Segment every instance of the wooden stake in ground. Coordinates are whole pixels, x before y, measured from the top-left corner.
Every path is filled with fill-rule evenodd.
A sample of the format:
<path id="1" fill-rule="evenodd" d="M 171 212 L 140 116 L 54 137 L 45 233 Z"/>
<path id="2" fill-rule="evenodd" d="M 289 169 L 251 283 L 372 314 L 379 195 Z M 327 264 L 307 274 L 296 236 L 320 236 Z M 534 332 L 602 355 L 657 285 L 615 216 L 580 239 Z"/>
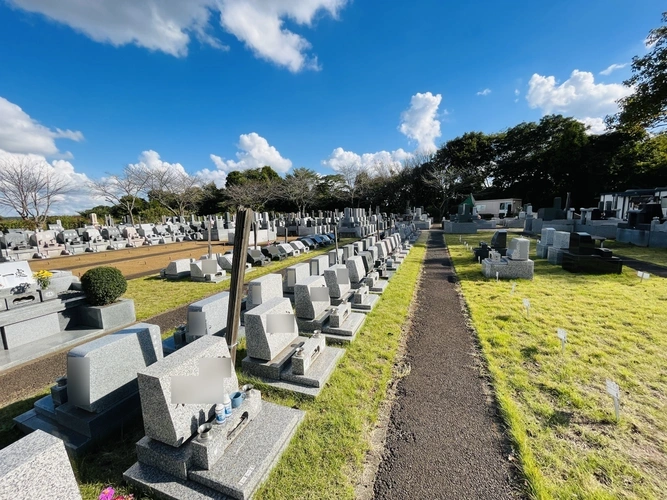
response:
<path id="1" fill-rule="evenodd" d="M 209 214 L 208 233 L 208 259 L 212 259 L 212 253 L 211 234 L 211 228 L 212 222 L 211 217 Z"/>
<path id="2" fill-rule="evenodd" d="M 226 339 L 230 352 L 233 368 L 235 364 L 236 349 L 240 319 L 241 305 L 248 247 L 249 245 L 250 231 L 254 215 L 252 209 L 244 209 L 237 212 L 236 227 L 234 240 L 229 301 L 227 320 Z"/>
<path id="3" fill-rule="evenodd" d="M 338 264 L 339 264 L 338 258 L 339 260 L 338 253 L 338 235 L 337 226 L 334 226 L 334 230 L 335 250 L 336 254 L 335 263 Z"/>

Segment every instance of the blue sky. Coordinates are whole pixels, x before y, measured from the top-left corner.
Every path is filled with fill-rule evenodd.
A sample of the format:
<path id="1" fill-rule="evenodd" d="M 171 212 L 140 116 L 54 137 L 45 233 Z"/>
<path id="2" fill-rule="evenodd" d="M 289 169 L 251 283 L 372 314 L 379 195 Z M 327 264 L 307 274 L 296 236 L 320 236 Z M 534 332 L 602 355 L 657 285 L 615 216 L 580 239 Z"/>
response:
<path id="1" fill-rule="evenodd" d="M 318 0 L 120 0 L 0 0 L 0 148 L 4 155 L 31 154 L 78 183 L 120 171 L 125 164 L 143 162 L 153 168 L 179 168 L 222 185 L 228 171 L 269 164 L 281 173 L 303 166 L 328 174 L 342 164 L 400 161 L 419 151 L 426 151 L 470 130 L 492 132 L 557 111 L 578 118 L 599 133 L 603 116 L 616 110 L 614 101 L 629 91 L 619 84 L 630 75 L 631 57 L 646 52 L 643 41 L 650 29 L 659 26 L 664 3 L 652 0 L 638 2 L 606 0 L 533 2 L 494 2 Z M 82 189 L 61 212 L 98 204 Z"/>

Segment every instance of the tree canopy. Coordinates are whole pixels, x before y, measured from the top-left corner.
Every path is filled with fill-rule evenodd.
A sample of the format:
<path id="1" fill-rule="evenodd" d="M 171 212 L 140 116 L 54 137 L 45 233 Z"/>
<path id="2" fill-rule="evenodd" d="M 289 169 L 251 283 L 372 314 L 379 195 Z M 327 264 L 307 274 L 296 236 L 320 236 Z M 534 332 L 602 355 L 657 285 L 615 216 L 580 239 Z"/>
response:
<path id="1" fill-rule="evenodd" d="M 663 12 L 662 17 L 663 26 L 651 30 L 645 42 L 650 51 L 644 56 L 635 56 L 632 61 L 632 76 L 623 83 L 627 86 L 634 87 L 634 93 L 620 100 L 620 113 L 607 118 L 608 125 L 615 127 L 642 127 L 648 129 L 660 129 L 667 125 L 667 23 L 667 12 Z"/>

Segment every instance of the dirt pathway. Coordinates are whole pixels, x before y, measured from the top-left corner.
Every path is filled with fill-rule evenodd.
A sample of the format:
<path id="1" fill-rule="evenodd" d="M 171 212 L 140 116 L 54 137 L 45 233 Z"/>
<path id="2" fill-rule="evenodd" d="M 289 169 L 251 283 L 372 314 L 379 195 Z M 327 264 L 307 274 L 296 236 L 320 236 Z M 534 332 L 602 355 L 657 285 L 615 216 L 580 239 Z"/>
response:
<path id="1" fill-rule="evenodd" d="M 406 360 L 412 371 L 398 384 L 397 399 L 392 409 L 383 460 L 380 465 L 374 488 L 375 499 L 431 499 L 435 498 L 458 499 L 512 499 L 520 497 L 515 486 L 514 471 L 508 457 L 511 452 L 508 443 L 499 430 L 499 421 L 478 356 L 478 350 L 473 334 L 468 327 L 456 286 L 455 276 L 441 231 L 432 230 L 429 235 L 422 282 L 417 293 L 417 303 L 407 344 Z"/>

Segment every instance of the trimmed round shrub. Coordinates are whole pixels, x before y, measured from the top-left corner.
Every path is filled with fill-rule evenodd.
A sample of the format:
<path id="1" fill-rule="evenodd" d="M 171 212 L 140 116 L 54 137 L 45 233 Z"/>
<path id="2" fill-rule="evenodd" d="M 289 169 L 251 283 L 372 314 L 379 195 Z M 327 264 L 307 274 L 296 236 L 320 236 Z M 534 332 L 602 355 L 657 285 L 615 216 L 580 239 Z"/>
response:
<path id="1" fill-rule="evenodd" d="M 104 266 L 91 269 L 85 272 L 81 278 L 82 287 L 90 304 L 96 306 L 102 306 L 113 303 L 124 294 L 127 289 L 127 280 L 118 269 Z"/>

